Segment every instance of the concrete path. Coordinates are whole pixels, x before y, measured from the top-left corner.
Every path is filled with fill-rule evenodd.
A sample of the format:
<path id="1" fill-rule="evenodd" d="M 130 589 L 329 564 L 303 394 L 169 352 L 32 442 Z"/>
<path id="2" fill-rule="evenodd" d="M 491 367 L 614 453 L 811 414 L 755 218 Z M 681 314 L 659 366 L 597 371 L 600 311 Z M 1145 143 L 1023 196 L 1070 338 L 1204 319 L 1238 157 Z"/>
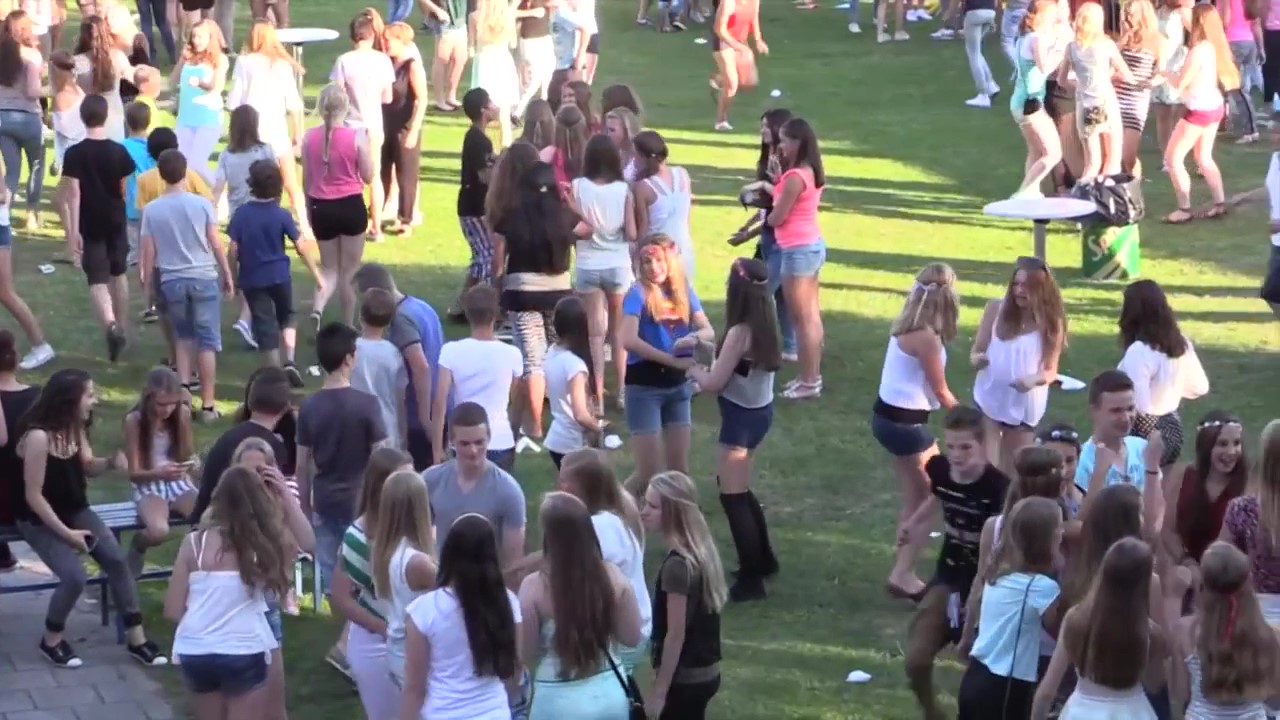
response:
<path id="1" fill-rule="evenodd" d="M 44 622 L 49 592 L 0 596 L 0 720 L 169 720 L 178 716 L 165 697 L 155 675 L 174 670 L 163 668 L 143 668 L 117 644 L 114 627 L 101 628 L 97 603 L 81 601 L 69 620 L 66 636 L 85 663 L 78 669 L 59 669 L 50 664 L 36 647 Z M 23 544 L 11 546 L 23 565 L 22 569 L 0 576 L 0 585 L 21 584 L 50 577 L 50 573 Z M 97 596 L 97 588 L 92 588 L 85 593 Z"/>

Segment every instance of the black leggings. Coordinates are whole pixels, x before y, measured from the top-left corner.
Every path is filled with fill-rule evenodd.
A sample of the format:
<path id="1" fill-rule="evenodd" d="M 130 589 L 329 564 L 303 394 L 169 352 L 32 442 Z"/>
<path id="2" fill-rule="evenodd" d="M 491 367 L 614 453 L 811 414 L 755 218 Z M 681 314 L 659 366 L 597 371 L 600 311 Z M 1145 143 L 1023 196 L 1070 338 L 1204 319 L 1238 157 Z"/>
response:
<path id="1" fill-rule="evenodd" d="M 1277 93 L 1280 93 L 1280 30 L 1263 30 L 1263 45 L 1266 58 L 1262 68 L 1264 102 L 1271 103 Z"/>
<path id="2" fill-rule="evenodd" d="M 963 676 L 957 697 L 958 711 L 957 720 L 1024 720 L 1030 717 L 1031 704 L 1037 687 L 1036 683 L 998 675 L 989 670 L 986 665 L 976 659 L 971 659 L 968 668 Z"/>
<path id="3" fill-rule="evenodd" d="M 700 683 L 673 683 L 668 692 L 665 705 L 661 714 L 659 720 L 705 720 L 707 707 L 718 691 L 721 681 L 719 675 L 711 680 Z"/>
<path id="4" fill-rule="evenodd" d="M 407 128 L 394 133 L 387 132 L 381 150 L 381 180 L 385 194 L 390 194 L 391 178 L 394 171 L 398 188 L 397 216 L 400 221 L 407 224 L 413 221 L 419 181 L 420 151 L 420 141 L 412 148 L 403 147 L 408 133 Z"/>

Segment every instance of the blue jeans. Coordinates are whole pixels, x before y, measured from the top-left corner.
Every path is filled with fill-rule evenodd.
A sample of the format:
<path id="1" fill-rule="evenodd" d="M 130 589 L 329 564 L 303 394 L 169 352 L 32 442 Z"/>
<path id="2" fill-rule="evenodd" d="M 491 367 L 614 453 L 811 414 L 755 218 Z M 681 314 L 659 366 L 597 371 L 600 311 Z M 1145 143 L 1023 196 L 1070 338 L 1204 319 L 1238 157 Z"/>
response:
<path id="1" fill-rule="evenodd" d="M 194 343 L 198 351 L 221 352 L 220 319 L 221 300 L 218 279 L 194 279 L 178 278 L 161 281 L 161 290 L 177 339 Z"/>
<path id="2" fill-rule="evenodd" d="M 328 595 L 331 591 L 331 581 L 339 556 L 344 535 L 351 524 L 351 519 L 331 517 L 315 513 L 311 519 L 315 537 L 315 569 L 320 573 L 323 591 Z"/>
<path id="3" fill-rule="evenodd" d="M 5 184 L 11 194 L 16 193 L 21 173 L 21 156 L 26 155 L 28 174 L 26 192 L 27 209 L 32 212 L 38 208 L 41 196 L 45 169 L 45 154 L 43 144 L 43 124 L 38 114 L 24 111 L 0 110 L 0 153 L 5 165 Z"/>
<path id="4" fill-rule="evenodd" d="M 672 387 L 660 387 L 629 384 L 625 386 L 625 396 L 626 402 L 625 415 L 629 431 L 633 435 L 649 434 L 656 433 L 668 427 L 691 426 L 691 405 L 692 391 L 688 382 Z"/>
<path id="5" fill-rule="evenodd" d="M 166 0 L 137 0 L 136 4 L 138 9 L 140 30 L 146 38 L 153 65 L 159 65 L 159 53 L 153 37 L 153 25 L 157 28 L 171 65 L 176 62 L 176 48 L 174 35 L 167 15 Z"/>
<path id="6" fill-rule="evenodd" d="M 1018 61 L 1015 52 L 1016 41 L 1021 34 L 1021 27 L 1023 20 L 1029 11 L 1025 9 L 1008 10 L 1003 14 L 1000 25 L 1000 47 L 1015 70 L 1015 76 Z"/>
<path id="7" fill-rule="evenodd" d="M 414 6 L 413 0 L 388 0 L 386 16 L 386 23 L 405 22 L 410 16 Z"/>
<path id="8" fill-rule="evenodd" d="M 860 7 L 861 3 L 857 0 L 849 0 L 849 6 L 847 10 L 848 20 L 849 23 L 859 23 L 860 11 Z M 872 20 L 874 23 L 876 13 L 880 4 L 880 0 L 873 0 L 872 5 Z"/>
<path id="9" fill-rule="evenodd" d="M 762 228 L 760 239 L 761 252 L 769 268 L 769 292 L 774 297 L 782 345 L 782 352 L 794 355 L 797 351 L 796 334 L 785 301 L 781 287 L 782 283 L 781 252 L 777 245 L 773 228 L 767 225 Z"/>

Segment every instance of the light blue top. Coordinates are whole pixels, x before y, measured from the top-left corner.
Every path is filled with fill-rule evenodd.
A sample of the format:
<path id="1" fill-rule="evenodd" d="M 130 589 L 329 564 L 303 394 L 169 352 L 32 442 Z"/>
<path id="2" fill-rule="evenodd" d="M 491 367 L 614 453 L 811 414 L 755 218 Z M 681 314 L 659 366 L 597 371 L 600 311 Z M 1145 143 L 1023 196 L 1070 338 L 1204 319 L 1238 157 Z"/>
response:
<path id="1" fill-rule="evenodd" d="M 1046 575 L 1015 572 L 1000 577 L 985 587 L 982 594 L 977 636 L 971 655 L 985 665 L 992 673 L 1002 677 L 1011 677 L 1029 682 L 1036 682 L 1040 655 L 1040 640 L 1044 614 L 1057 599 L 1060 592 L 1058 583 Z"/>
<path id="2" fill-rule="evenodd" d="M 207 65 L 188 65 L 183 66 L 179 79 L 177 125 L 185 127 L 221 127 L 222 121 L 223 99 L 221 95 L 191 84 L 193 77 L 205 84 L 213 78 L 215 70 Z"/>
<path id="3" fill-rule="evenodd" d="M 1047 76 L 1037 66 L 1028 41 L 1035 37 L 1039 37 L 1041 42 L 1052 41 L 1047 35 L 1041 37 L 1036 33 L 1026 33 L 1016 40 L 1014 54 L 1017 59 L 1015 67 L 1015 84 L 1010 100 L 1010 108 L 1015 117 L 1022 117 L 1025 102 L 1029 99 L 1039 99 L 1042 103 L 1045 98 Z"/>
<path id="4" fill-rule="evenodd" d="M 1127 436 L 1123 440 L 1126 449 L 1125 468 L 1123 472 L 1114 466 L 1108 469 L 1106 480 L 1106 486 L 1122 483 L 1134 484 L 1141 491 L 1145 484 L 1145 464 L 1143 456 L 1147 443 L 1145 439 L 1133 436 Z M 1082 446 L 1076 470 L 1075 481 L 1080 490 L 1087 491 L 1096 463 L 1096 441 L 1091 438 Z"/>

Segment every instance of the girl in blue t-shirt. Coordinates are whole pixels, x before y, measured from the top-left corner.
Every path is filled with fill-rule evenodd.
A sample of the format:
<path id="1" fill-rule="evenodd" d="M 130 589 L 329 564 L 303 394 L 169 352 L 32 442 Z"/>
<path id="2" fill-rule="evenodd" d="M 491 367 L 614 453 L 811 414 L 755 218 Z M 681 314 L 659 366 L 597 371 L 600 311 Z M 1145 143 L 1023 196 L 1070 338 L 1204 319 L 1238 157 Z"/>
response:
<path id="1" fill-rule="evenodd" d="M 1062 535 L 1062 509 L 1057 501 L 1042 497 L 1030 497 L 1018 502 L 1008 515 L 1005 539 L 995 554 L 993 577 L 983 590 L 979 614 L 978 633 L 958 694 L 958 720 L 1027 717 L 1037 682 L 1041 627 L 1055 633 L 1059 612 L 1059 585 L 1052 577 Z"/>
<path id="2" fill-rule="evenodd" d="M 631 434 L 635 471 L 627 483 L 630 490 L 642 495 L 649 478 L 664 469 L 687 473 L 690 437 L 692 389 L 685 372 L 694 365 L 694 350 L 700 344 L 714 342 L 714 332 L 695 293 L 684 277 L 676 243 L 667 235 L 655 234 L 645 238 L 638 249 L 637 280 L 624 297 L 619 336 L 628 355 L 624 383 L 626 420 Z"/>

